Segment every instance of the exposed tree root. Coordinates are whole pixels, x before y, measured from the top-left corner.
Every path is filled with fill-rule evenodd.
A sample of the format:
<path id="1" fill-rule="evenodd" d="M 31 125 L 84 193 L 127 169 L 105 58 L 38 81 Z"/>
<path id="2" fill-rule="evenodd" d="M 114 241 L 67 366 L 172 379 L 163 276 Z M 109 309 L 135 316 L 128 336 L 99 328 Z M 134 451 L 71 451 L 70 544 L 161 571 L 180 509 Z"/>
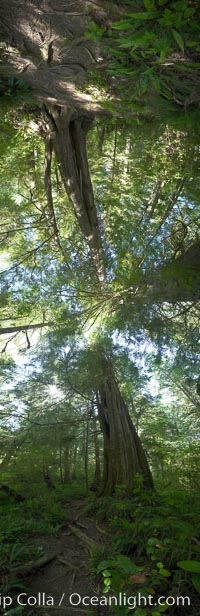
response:
<path id="1" fill-rule="evenodd" d="M 86 566 L 85 563 L 80 563 L 80 565 L 78 566 L 73 563 L 74 562 L 69 561 L 64 558 L 60 556 L 58 556 L 57 559 L 60 563 L 64 565 L 66 570 L 66 573 L 68 573 L 72 572 L 72 576 L 70 586 L 73 588 L 75 581 L 77 573 L 81 570 L 80 569 L 85 567 Z"/>
<path id="2" fill-rule="evenodd" d="M 73 570 L 79 571 L 81 568 L 85 567 L 85 563 L 82 563 L 79 565 L 78 566 L 76 565 L 71 561 L 67 560 L 61 556 L 58 556 L 57 559 L 61 564 L 65 565 L 68 569 Z"/>
<path id="3" fill-rule="evenodd" d="M 96 527 L 98 531 L 102 534 L 107 536 L 109 534 L 96 523 Z"/>
<path id="4" fill-rule="evenodd" d="M 72 533 L 91 550 L 92 549 L 100 549 L 101 547 L 102 546 L 89 537 L 84 533 L 77 528 L 69 524 L 68 526 L 71 533 Z"/>
<path id="5" fill-rule="evenodd" d="M 48 555 L 45 555 L 34 561 L 33 560 L 26 563 L 22 566 L 20 565 L 12 570 L 12 572 L 15 572 L 19 574 L 17 575 L 24 576 L 28 575 L 31 573 L 36 569 L 38 569 L 44 566 L 56 558 L 57 558 L 60 553 L 60 549 L 59 551 L 53 552 Z"/>
<path id="6" fill-rule="evenodd" d="M 80 522 L 76 521 L 75 522 L 76 525 L 82 527 L 80 528 L 89 529 L 87 528 L 89 527 L 84 524 Z"/>

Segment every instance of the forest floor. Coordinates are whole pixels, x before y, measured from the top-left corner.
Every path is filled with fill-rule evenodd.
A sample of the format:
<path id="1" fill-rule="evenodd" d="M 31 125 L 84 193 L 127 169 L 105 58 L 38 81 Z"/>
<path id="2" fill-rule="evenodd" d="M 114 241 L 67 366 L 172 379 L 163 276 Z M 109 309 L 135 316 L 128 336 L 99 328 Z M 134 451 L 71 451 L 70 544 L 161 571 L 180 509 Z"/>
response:
<path id="1" fill-rule="evenodd" d="M 73 608 L 69 598 L 72 593 L 77 593 L 83 597 L 87 595 L 89 597 L 101 595 L 99 584 L 95 579 L 90 572 L 89 564 L 89 560 L 91 556 L 91 549 L 87 542 L 87 538 L 95 542 L 102 549 L 108 541 L 108 536 L 105 529 L 101 523 L 101 529 L 93 518 L 87 516 L 84 511 L 85 505 L 85 499 L 73 500 L 66 508 L 68 519 L 57 535 L 46 535 L 37 538 L 35 545 L 42 548 L 42 551 L 47 555 L 58 551 L 58 556 L 44 566 L 33 573 L 28 578 L 28 596 L 38 596 L 38 593 L 45 593 L 47 599 L 49 595 L 54 598 L 54 606 L 48 607 L 41 606 L 43 616 L 64 616 L 84 614 L 89 611 L 100 616 L 108 613 L 108 608 L 102 606 L 100 611 L 96 608 L 87 608 L 82 605 Z M 77 531 L 79 536 L 76 536 L 71 529 L 72 526 Z M 30 607 L 27 613 L 30 614 Z M 74 602 L 78 600 L 76 596 Z"/>

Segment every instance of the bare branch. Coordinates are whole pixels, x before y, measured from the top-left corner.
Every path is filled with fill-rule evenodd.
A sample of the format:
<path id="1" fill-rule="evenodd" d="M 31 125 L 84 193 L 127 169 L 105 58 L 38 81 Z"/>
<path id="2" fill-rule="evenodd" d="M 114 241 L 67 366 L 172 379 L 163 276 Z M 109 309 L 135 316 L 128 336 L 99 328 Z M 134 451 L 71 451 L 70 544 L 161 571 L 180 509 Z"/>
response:
<path id="1" fill-rule="evenodd" d="M 44 323 L 31 324 L 25 325 L 27 324 L 22 325 L 0 328 L 0 335 L 3 335 L 8 333 L 19 332 L 27 332 L 27 330 L 31 330 L 40 329 L 44 327 L 48 327 L 53 325 L 55 323 L 51 322 L 42 322 Z"/>

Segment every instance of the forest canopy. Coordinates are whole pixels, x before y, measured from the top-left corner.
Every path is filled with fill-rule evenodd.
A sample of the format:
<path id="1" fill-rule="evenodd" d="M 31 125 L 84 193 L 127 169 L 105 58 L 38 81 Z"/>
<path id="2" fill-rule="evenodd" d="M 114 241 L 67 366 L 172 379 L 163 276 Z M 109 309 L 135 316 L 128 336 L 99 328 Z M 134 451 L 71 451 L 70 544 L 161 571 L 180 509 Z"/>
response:
<path id="1" fill-rule="evenodd" d="M 200 148 L 199 115 L 199 3 L 191 0 L 128 2 L 57 2 L 10 2 L 9 8 L 3 0 L 1 9 L 0 151 L 1 175 L 0 209 L 1 292 L 0 311 L 1 357 L 0 490 L 3 506 L 3 526 L 8 512 L 9 522 L 3 545 L 2 581 L 19 588 L 10 554 L 14 533 L 17 528 L 16 566 L 21 566 L 17 549 L 22 544 L 24 548 L 31 532 L 35 535 L 58 532 L 65 520 L 64 507 L 76 498 L 84 498 L 86 513 L 111 526 L 112 548 L 92 545 L 92 573 L 104 576 L 104 592 L 115 590 L 126 586 L 127 572 L 158 594 L 178 594 L 184 579 L 186 593 L 194 599 L 194 609 L 179 612 L 193 616 L 200 587 L 198 490 L 199 484 L 199 407 L 200 385 L 199 368 L 200 228 L 199 152 Z M 136 616 L 160 615 L 164 610 L 137 607 Z M 176 606 L 169 612 L 167 602 L 164 612 L 176 615 Z M 131 614 L 120 609 L 104 613 Z M 32 514 L 30 523 L 26 522 L 27 510 Z"/>

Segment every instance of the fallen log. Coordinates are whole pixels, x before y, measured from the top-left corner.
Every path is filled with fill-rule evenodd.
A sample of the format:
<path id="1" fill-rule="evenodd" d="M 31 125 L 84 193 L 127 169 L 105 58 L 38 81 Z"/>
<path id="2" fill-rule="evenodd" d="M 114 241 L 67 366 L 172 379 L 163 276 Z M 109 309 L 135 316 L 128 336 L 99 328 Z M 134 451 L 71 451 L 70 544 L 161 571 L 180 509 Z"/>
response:
<path id="1" fill-rule="evenodd" d="M 5 484 L 1 484 L 0 487 L 0 491 L 1 491 L 7 495 L 8 497 L 12 497 L 16 502 L 21 502 L 25 501 L 25 497 L 18 493 L 17 491 Z"/>
<path id="2" fill-rule="evenodd" d="M 16 567 L 12 569 L 12 573 L 16 573 L 21 576 L 25 576 L 30 574 L 31 572 L 44 566 L 56 558 L 57 558 L 61 552 L 60 550 L 55 552 L 53 552 L 47 555 L 45 555 L 36 560 L 32 560 L 22 565 L 21 564 Z"/>

